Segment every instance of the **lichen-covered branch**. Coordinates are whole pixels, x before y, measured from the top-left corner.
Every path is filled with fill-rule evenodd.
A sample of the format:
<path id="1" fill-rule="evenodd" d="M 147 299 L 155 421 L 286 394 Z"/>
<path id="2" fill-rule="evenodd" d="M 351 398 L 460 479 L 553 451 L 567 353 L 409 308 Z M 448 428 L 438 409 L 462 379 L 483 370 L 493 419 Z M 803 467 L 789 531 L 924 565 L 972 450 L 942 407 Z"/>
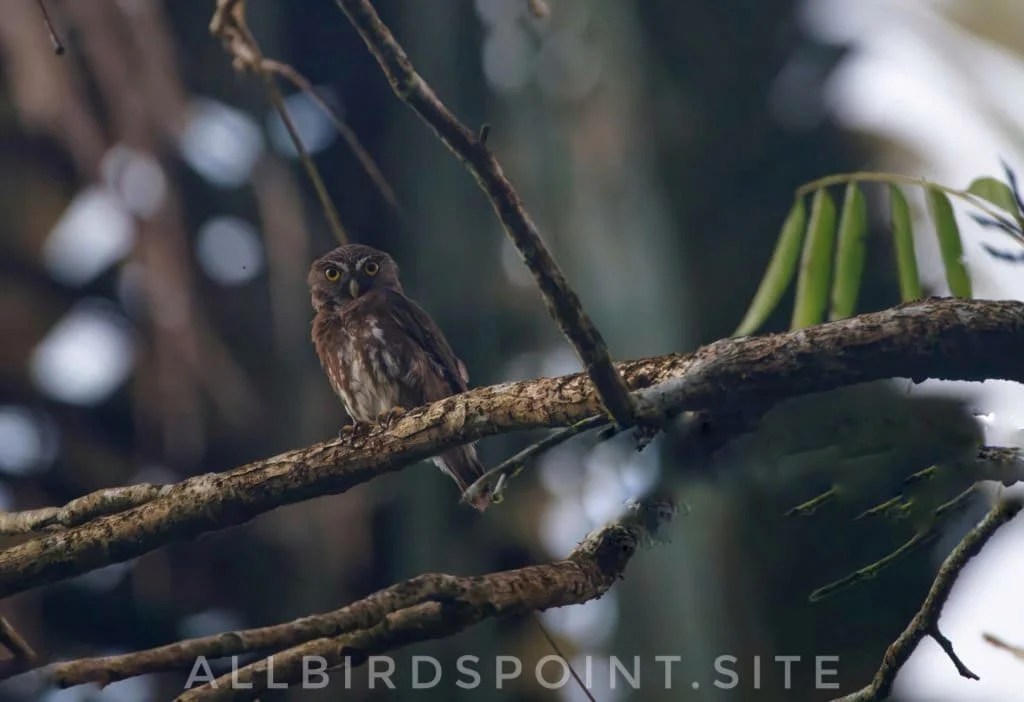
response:
<path id="1" fill-rule="evenodd" d="M 146 484 L 136 484 L 128 486 L 100 490 L 75 499 L 61 507 L 48 507 L 14 513 L 0 513 L 0 535 L 14 535 L 62 529 L 77 526 L 97 517 L 124 511 L 155 499 L 166 491 L 170 487 Z"/>
<path id="2" fill-rule="evenodd" d="M 588 601 L 604 594 L 622 574 L 634 551 L 652 538 L 676 510 L 669 500 L 653 500 L 631 506 L 622 518 L 592 533 L 565 560 L 476 577 L 460 577 L 444 574 L 425 574 L 390 587 L 333 612 L 307 617 L 284 624 L 190 640 L 126 655 L 79 660 L 53 666 L 52 678 L 63 688 L 94 681 L 104 684 L 152 672 L 191 669 L 199 656 L 211 659 L 262 651 L 280 651 L 271 662 L 275 682 L 296 682 L 301 674 L 301 655 L 321 655 L 331 664 L 342 662 L 348 656 L 352 665 L 360 665 L 367 657 L 416 641 L 447 636 L 486 618 L 519 614 Z M 252 699 L 266 686 L 267 659 L 237 671 L 238 688 L 253 682 L 252 689 L 233 689 L 226 679 L 185 692 L 179 700 Z"/>
<path id="3" fill-rule="evenodd" d="M 386 472 L 395 471 L 449 447 L 492 435 L 527 429 L 566 427 L 601 412 L 601 403 L 585 373 L 480 388 L 409 411 L 387 429 L 362 427 L 352 434 L 222 472 L 198 476 L 165 488 L 160 497 L 128 510 L 96 518 L 75 527 L 43 535 L 0 552 L 0 597 L 135 557 L 170 543 L 239 524 L 276 507 L 344 491 Z M 966 380 L 1003 379 L 1024 382 L 1024 304 L 1016 302 L 930 299 L 793 332 L 719 341 L 690 354 L 677 354 L 618 363 L 640 416 L 655 421 L 671 413 L 688 410 L 728 413 L 749 407 L 764 407 L 786 398 L 889 377 L 938 378 Z"/>
<path id="4" fill-rule="evenodd" d="M 606 343 L 587 313 L 542 239 L 534 222 L 524 208 L 521 198 L 486 145 L 486 131 L 479 133 L 461 123 L 417 72 L 405 51 L 377 14 L 369 0 L 335 0 L 356 29 L 380 65 L 397 96 L 409 105 L 435 132 L 440 139 L 464 164 L 487 195 L 503 227 L 535 278 L 550 312 L 575 348 L 608 413 L 620 426 L 631 426 L 635 419 L 627 387 L 612 362 Z"/>
<path id="5" fill-rule="evenodd" d="M 888 648 L 879 669 L 870 685 L 834 702 L 874 702 L 887 699 L 897 674 L 924 637 L 931 636 L 948 655 L 961 676 L 972 679 L 979 679 L 959 658 L 954 651 L 952 643 L 939 629 L 939 618 L 957 578 L 971 559 L 978 554 L 997 530 L 1016 516 L 1024 506 L 1024 500 L 1016 497 L 1001 499 L 981 523 L 968 533 L 943 563 L 921 608 L 903 632 Z"/>

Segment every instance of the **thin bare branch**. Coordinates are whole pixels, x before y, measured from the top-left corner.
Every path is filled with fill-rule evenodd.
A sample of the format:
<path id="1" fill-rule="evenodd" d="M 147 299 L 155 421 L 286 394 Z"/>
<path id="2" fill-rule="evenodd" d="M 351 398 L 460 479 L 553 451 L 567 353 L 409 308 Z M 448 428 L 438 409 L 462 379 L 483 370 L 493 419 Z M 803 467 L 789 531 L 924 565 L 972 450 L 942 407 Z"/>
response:
<path id="1" fill-rule="evenodd" d="M 362 426 L 348 435 L 223 472 L 198 476 L 166 488 L 159 499 L 0 551 L 0 598 L 116 562 L 126 561 L 167 544 L 239 524 L 272 509 L 318 496 L 340 493 L 384 473 L 394 471 L 453 446 L 496 434 L 528 429 L 567 427 L 601 412 L 601 403 L 585 373 L 479 388 L 408 412 L 387 428 Z M 691 410 L 727 413 L 748 405 L 765 406 L 786 398 L 884 378 L 903 377 L 981 380 L 986 378 L 1024 381 L 1024 303 L 1007 301 L 932 299 L 788 333 L 722 340 L 690 354 L 676 354 L 617 364 L 633 394 L 638 413 L 645 421 L 657 423 L 670 413 Z"/>
<path id="2" fill-rule="evenodd" d="M 834 702 L 873 702 L 887 699 L 898 671 L 907 661 L 921 640 L 926 636 L 931 636 L 943 649 L 953 662 L 961 676 L 971 679 L 979 679 L 956 655 L 951 642 L 939 630 L 939 621 L 942 610 L 957 579 L 970 560 L 979 553 L 996 531 L 1016 516 L 1024 506 L 1024 500 L 1018 498 L 1002 498 L 988 514 L 985 519 L 966 535 L 943 563 L 921 608 L 900 636 L 890 645 L 885 654 L 882 663 L 871 684 L 862 689 Z"/>
<path id="3" fill-rule="evenodd" d="M 307 174 L 314 187 L 326 218 L 337 240 L 342 244 L 349 242 L 349 236 L 342 224 L 317 167 L 305 146 L 295 125 L 289 114 L 282 94 L 275 81 L 273 72 L 266 68 L 265 61 L 256 39 L 247 26 L 244 13 L 244 2 L 237 1 L 232 4 L 227 2 L 219 3 L 210 26 L 211 33 L 220 38 L 226 50 L 234 56 L 236 69 L 250 68 L 258 72 L 263 79 L 271 102 L 285 127 Z"/>
<path id="4" fill-rule="evenodd" d="M 28 643 L 13 627 L 4 617 L 0 617 L 0 644 L 12 655 L 8 660 L 0 660 L 0 680 L 4 679 L 29 669 L 37 662 L 38 656 Z"/>
<path id="5" fill-rule="evenodd" d="M 486 472 L 464 491 L 461 501 L 470 505 L 481 490 L 491 484 L 495 485 L 491 494 L 493 502 L 501 502 L 502 492 L 507 480 L 518 474 L 528 461 L 577 435 L 609 423 L 608 417 L 602 414 L 587 418 L 568 427 L 552 433 L 540 441 L 525 448 Z"/>
<path id="6" fill-rule="evenodd" d="M 406 215 L 398 200 L 396 193 L 371 155 L 362 144 L 353 130 L 341 117 L 317 92 L 307 78 L 290 65 L 273 59 L 263 59 L 261 65 L 264 70 L 276 73 L 293 83 L 296 87 L 310 97 L 330 119 L 336 130 L 356 157 L 384 199 L 404 222 Z"/>
<path id="7" fill-rule="evenodd" d="M 612 363 L 607 345 L 543 241 L 536 226 L 524 208 L 522 200 L 486 143 L 485 132 L 479 135 L 459 121 L 415 70 L 407 54 L 377 14 L 369 0 L 335 0 L 337 4 L 349 19 L 379 63 L 397 96 L 405 102 L 431 127 L 442 141 L 464 164 L 487 195 L 505 230 L 534 276 L 550 312 L 573 345 L 607 411 L 619 426 L 632 426 L 636 420 L 626 385 Z"/>
<path id="8" fill-rule="evenodd" d="M 49 35 L 55 54 L 59 56 L 65 54 L 65 48 L 58 36 L 50 17 L 49 13 L 44 0 L 36 0 L 42 14 L 45 26 Z"/>

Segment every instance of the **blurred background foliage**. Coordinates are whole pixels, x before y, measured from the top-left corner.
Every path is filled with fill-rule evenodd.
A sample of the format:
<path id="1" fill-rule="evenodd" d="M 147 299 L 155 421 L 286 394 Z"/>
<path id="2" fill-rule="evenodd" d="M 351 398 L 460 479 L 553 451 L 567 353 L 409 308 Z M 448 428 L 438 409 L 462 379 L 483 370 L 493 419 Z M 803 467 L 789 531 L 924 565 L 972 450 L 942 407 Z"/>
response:
<path id="1" fill-rule="evenodd" d="M 308 262 L 336 243 L 258 76 L 238 74 L 208 28 L 214 2 L 50 0 L 50 10 L 68 53 L 55 57 L 34 0 L 0 0 L 0 508 L 8 511 L 58 504 L 95 489 L 134 482 L 168 482 L 233 466 L 332 436 L 343 418 L 309 343 Z M 1019 67 L 1024 5 L 975 0 L 919 3 L 743 0 L 549 0 L 550 16 L 535 18 L 524 0 L 441 2 L 378 0 L 375 4 L 435 91 L 467 125 L 490 123 L 492 146 L 617 359 L 688 350 L 734 332 L 754 294 L 798 185 L 829 173 L 879 166 L 963 187 L 1024 145 L 1000 98 L 1017 92 L 973 82 L 971 104 L 1000 132 L 988 142 L 972 142 L 974 160 L 943 152 L 934 109 L 914 130 L 885 129 L 883 117 L 913 112 L 909 99 L 853 98 L 841 87 L 868 50 L 902 30 L 934 50 L 933 72 L 984 71 L 949 42 L 985 44 Z M 450 482 L 430 466 L 418 466 L 345 493 L 281 509 L 236 528 L 6 600 L 0 610 L 39 651 L 61 658 L 128 650 L 325 611 L 420 572 L 481 573 L 559 557 L 679 462 L 671 436 L 637 455 L 626 441 L 576 440 L 549 453 L 510 487 L 505 503 L 481 517 L 458 505 Z M 836 655 L 844 691 L 868 682 L 884 651 L 917 609 L 947 544 L 913 555 L 877 579 L 822 603 L 808 604 L 810 590 L 873 560 L 905 539 L 884 526 L 853 525 L 842 512 L 797 521 L 782 516 L 806 494 L 806 485 L 769 492 L 735 481 L 695 481 L 670 543 L 637 556 L 624 582 L 601 600 L 543 616 L 568 654 L 591 657 L 597 700 L 678 700 L 679 688 L 607 689 L 606 657 L 679 655 L 675 676 L 705 683 L 693 699 L 824 700 L 836 693 L 784 691 L 773 655 L 802 655 L 793 670 L 795 688 L 810 689 L 814 655 Z M 292 64 L 339 111 L 395 189 L 400 211 L 389 203 L 313 100 L 283 84 L 289 109 L 353 239 L 389 250 L 400 263 L 407 290 L 433 314 L 479 385 L 577 371 L 578 364 L 475 183 L 418 118 L 395 98 L 373 59 L 332 1 L 247 0 L 247 19 L 266 56 Z M 397 653 L 401 681 L 412 653 L 436 655 L 451 669 L 458 655 L 521 655 L 527 670 L 551 650 L 535 623 L 527 619 L 485 623 L 462 635 Z M 183 676 L 150 676 L 95 689 L 51 690 L 27 675 L 0 685 L 2 701 L 166 700 L 181 690 Z M 871 216 L 858 311 L 898 303 L 901 291 L 886 222 Z M 359 671 L 345 699 L 472 699 L 448 678 L 433 691 L 368 690 Z M 574 686 L 548 692 L 527 676 L 486 699 L 583 699 Z M 714 690 L 712 661 L 724 653 L 738 657 L 742 692 Z M 538 436 L 490 438 L 480 448 L 493 464 Z M 919 241 L 925 289 L 943 293 L 943 268 Z M 976 295 L 1021 297 L 1021 290 L 984 288 L 994 274 L 973 268 Z M 265 699 L 337 700 L 336 690 L 269 694 Z M 767 319 L 766 329 L 789 326 L 792 291 Z M 765 660 L 760 690 L 751 690 L 755 655 Z M 906 700 L 937 699 L 903 688 Z"/>

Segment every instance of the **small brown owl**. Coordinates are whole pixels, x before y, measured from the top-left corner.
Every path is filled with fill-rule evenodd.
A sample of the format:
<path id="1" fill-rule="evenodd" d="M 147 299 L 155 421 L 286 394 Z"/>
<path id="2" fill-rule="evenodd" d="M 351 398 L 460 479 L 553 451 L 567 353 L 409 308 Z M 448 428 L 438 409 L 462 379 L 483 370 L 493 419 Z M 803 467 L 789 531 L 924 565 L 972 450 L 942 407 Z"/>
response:
<path id="1" fill-rule="evenodd" d="M 404 410 L 438 400 L 467 390 L 468 373 L 431 317 L 403 293 L 397 265 L 389 255 L 366 245 L 348 244 L 335 249 L 313 262 L 307 279 L 315 314 L 311 333 L 317 354 L 334 390 L 354 422 L 386 422 Z M 485 472 L 472 445 L 465 445 L 447 450 L 433 459 L 437 466 L 455 480 L 462 492 Z M 483 494 L 473 505 L 482 512 L 489 504 L 489 495 Z"/>

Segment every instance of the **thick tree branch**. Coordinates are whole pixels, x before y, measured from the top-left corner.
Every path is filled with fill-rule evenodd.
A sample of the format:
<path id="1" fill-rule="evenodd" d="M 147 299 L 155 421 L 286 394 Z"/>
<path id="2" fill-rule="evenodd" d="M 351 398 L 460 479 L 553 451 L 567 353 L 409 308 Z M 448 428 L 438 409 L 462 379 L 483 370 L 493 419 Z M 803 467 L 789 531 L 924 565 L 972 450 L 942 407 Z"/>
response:
<path id="1" fill-rule="evenodd" d="M 536 226 L 524 208 L 520 197 L 485 143 L 486 139 L 461 123 L 443 103 L 414 68 L 407 54 L 377 14 L 369 0 L 335 0 L 356 29 L 380 65 L 397 96 L 411 107 L 435 132 L 444 144 L 462 161 L 489 198 L 502 225 L 535 278 L 550 312 L 575 348 L 608 413 L 620 426 L 631 426 L 635 419 L 626 385 L 612 363 L 607 345 L 543 241 Z"/>
<path id="2" fill-rule="evenodd" d="M 71 501 L 62 507 L 49 507 L 15 513 L 0 513 L 0 535 L 14 535 L 61 529 L 77 526 L 97 517 L 124 511 L 148 502 L 165 493 L 170 487 L 145 484 L 137 484 L 128 486 L 99 490 Z"/>
<path id="3" fill-rule="evenodd" d="M 1024 506 L 1022 498 L 1008 498 L 1000 501 L 980 524 L 967 534 L 943 563 L 921 608 L 904 631 L 888 648 L 872 683 L 861 690 L 840 699 L 835 702 L 872 702 L 887 699 L 897 674 L 924 637 L 931 636 L 943 649 L 953 662 L 961 676 L 972 679 L 979 679 L 956 655 L 951 642 L 939 630 L 939 621 L 942 610 L 957 579 L 970 560 L 979 553 L 996 531 L 1016 516 Z"/>
<path id="4" fill-rule="evenodd" d="M 214 659 L 254 652 L 287 650 L 273 657 L 274 682 L 297 682 L 301 675 L 301 655 L 323 655 L 332 665 L 342 663 L 348 655 L 352 665 L 360 665 L 367 657 L 416 641 L 447 636 L 487 618 L 519 614 L 588 601 L 604 594 L 617 581 L 637 548 L 652 539 L 674 512 L 674 504 L 663 499 L 630 507 L 621 519 L 590 534 L 565 560 L 476 577 L 426 574 L 395 585 L 333 612 L 302 618 L 286 624 L 189 640 L 149 650 L 118 656 L 79 660 L 54 666 L 52 676 L 63 688 L 89 682 L 108 683 L 152 672 L 191 669 L 199 656 Z M 236 678 L 241 684 L 254 683 L 252 690 L 232 690 L 227 679 L 186 692 L 180 700 L 253 699 L 266 687 L 267 659 L 239 670 Z"/>
<path id="5" fill-rule="evenodd" d="M 566 427 L 601 412 L 601 405 L 586 375 L 580 374 L 479 388 L 405 413 L 388 431 L 363 426 L 351 435 L 293 451 L 224 472 L 199 476 L 165 488 L 159 498 L 120 513 L 103 516 L 69 529 L 44 535 L 0 552 L 0 597 L 137 556 L 170 543 L 238 524 L 279 506 L 344 491 L 384 473 L 394 471 L 451 446 L 492 435 L 527 429 Z M 1003 379 L 1024 382 L 1024 303 L 931 298 L 879 312 L 788 333 L 719 341 L 692 353 L 618 363 L 641 416 L 652 421 L 682 410 L 734 411 L 739 408 L 764 407 L 785 398 L 889 377 L 938 378 L 966 380 Z"/>

